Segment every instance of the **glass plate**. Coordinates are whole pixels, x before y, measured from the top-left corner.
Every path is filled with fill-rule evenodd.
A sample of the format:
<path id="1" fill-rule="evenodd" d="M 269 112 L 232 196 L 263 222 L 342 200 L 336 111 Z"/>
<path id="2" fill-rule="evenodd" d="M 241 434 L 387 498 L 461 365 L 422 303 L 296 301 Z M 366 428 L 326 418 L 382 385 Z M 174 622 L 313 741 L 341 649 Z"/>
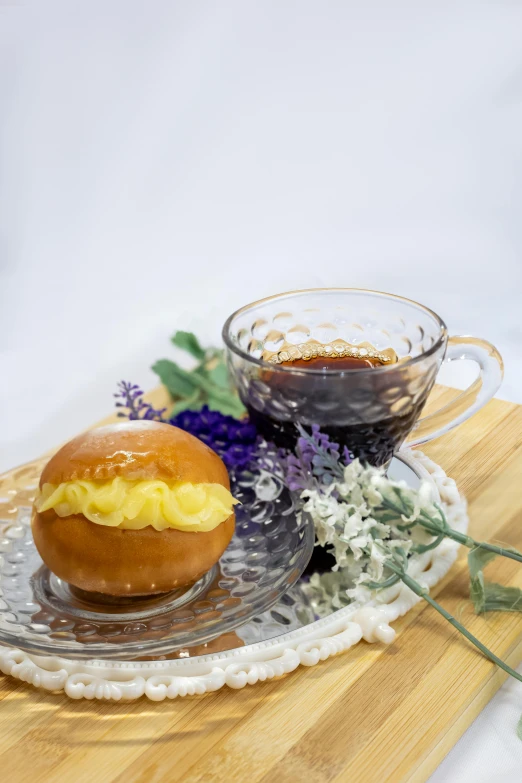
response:
<path id="1" fill-rule="evenodd" d="M 260 482 L 245 474 L 235 483 L 234 492 L 242 501 L 235 537 L 217 567 L 190 590 L 151 599 L 127 599 L 125 604 L 92 604 L 88 595 L 75 594 L 44 567 L 35 549 L 30 530 L 30 508 L 37 482 L 46 460 L 39 460 L 0 476 L 0 642 L 33 653 L 50 653 L 70 658 L 110 658 L 122 660 L 159 660 L 187 658 L 222 652 L 268 640 L 301 628 L 334 611 L 335 606 L 318 605 L 308 576 L 301 576 L 313 551 L 313 532 L 309 524 L 299 525 L 292 500 L 286 488 L 269 481 Z M 393 480 L 404 480 L 415 489 L 429 475 L 420 474 L 420 466 L 399 453 L 392 461 L 387 473 Z"/>
<path id="2" fill-rule="evenodd" d="M 301 592 L 289 592 L 304 571 L 313 551 L 314 537 L 312 524 L 296 515 L 292 495 L 280 481 L 244 472 L 233 482 L 232 491 L 241 504 L 236 511 L 236 530 L 233 539 L 217 565 L 192 587 L 148 599 L 134 598 L 104 600 L 71 588 L 44 566 L 36 550 L 31 533 L 31 505 L 44 462 L 39 460 L 0 476 L 0 642 L 33 653 L 52 654 L 70 658 L 116 658 L 122 660 L 189 656 L 197 650 L 206 652 L 238 646 L 298 627 L 314 619 Z M 240 626 L 245 626 L 244 639 L 232 631 Z"/>

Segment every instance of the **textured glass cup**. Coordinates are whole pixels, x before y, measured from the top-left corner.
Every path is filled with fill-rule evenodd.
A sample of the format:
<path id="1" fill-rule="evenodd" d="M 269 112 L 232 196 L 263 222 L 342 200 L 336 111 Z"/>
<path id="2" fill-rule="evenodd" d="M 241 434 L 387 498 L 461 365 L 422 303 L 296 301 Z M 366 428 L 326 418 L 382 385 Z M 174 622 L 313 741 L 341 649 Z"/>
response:
<path id="1" fill-rule="evenodd" d="M 297 437 L 296 422 L 308 426 L 316 424 L 334 440 L 350 449 L 356 456 L 375 465 L 386 465 L 412 432 L 411 445 L 418 445 L 441 435 L 461 423 L 483 406 L 499 388 L 503 373 L 502 359 L 496 349 L 486 341 L 470 337 L 448 337 L 447 328 L 440 317 L 422 305 L 394 295 L 358 289 L 312 289 L 273 296 L 245 306 L 230 316 L 223 330 L 229 366 L 240 396 L 261 435 L 280 446 L 293 448 Z M 309 342 L 329 346 L 334 354 L 347 344 L 354 347 L 367 342 L 380 353 L 392 348 L 400 361 L 372 368 L 352 369 L 321 369 L 271 363 L 266 357 L 280 352 L 281 358 L 295 359 L 306 350 Z M 443 360 L 451 361 L 472 358 L 479 366 L 479 376 L 470 387 L 442 409 L 424 418 L 420 415 Z"/>

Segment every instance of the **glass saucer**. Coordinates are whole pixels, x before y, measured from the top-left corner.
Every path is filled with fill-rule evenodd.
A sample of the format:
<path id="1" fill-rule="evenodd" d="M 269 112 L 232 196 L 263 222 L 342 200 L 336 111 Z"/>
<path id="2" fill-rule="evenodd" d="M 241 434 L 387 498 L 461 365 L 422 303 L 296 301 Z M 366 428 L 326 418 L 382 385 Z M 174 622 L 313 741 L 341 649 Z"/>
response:
<path id="1" fill-rule="evenodd" d="M 179 591 L 150 599 L 125 599 L 115 604 L 72 589 L 44 567 L 34 546 L 30 526 L 30 507 L 44 460 L 27 465 L 0 476 L 0 642 L 29 652 L 81 659 L 158 660 L 190 658 L 227 651 L 272 639 L 308 625 L 336 609 L 322 604 L 319 615 L 308 577 L 302 574 L 312 554 L 314 535 L 310 524 L 298 522 L 290 495 L 285 487 L 271 479 L 260 482 L 254 475 L 244 474 L 234 483 L 234 494 L 243 502 L 237 517 L 236 535 L 218 565 L 187 591 Z M 429 474 L 410 456 L 399 454 L 391 462 L 388 473 L 393 480 L 403 480 L 416 489 L 422 479 L 430 480 Z"/>
<path id="2" fill-rule="evenodd" d="M 43 464 L 41 460 L 0 476 L 0 642 L 33 653 L 50 654 L 71 658 L 116 658 L 120 660 L 172 657 L 182 657 L 186 648 L 207 648 L 213 639 L 223 636 L 239 647 L 242 643 L 233 631 L 258 616 L 262 616 L 288 592 L 304 571 L 313 551 L 314 535 L 312 524 L 296 514 L 291 494 L 281 481 L 245 472 L 233 481 L 232 492 L 241 503 L 236 509 L 236 530 L 233 539 L 217 565 L 192 587 L 148 599 L 110 599 L 76 590 L 51 573 L 42 562 L 33 542 L 30 525 L 32 500 Z M 288 620 L 288 611 L 283 608 L 275 616 L 275 623 Z"/>

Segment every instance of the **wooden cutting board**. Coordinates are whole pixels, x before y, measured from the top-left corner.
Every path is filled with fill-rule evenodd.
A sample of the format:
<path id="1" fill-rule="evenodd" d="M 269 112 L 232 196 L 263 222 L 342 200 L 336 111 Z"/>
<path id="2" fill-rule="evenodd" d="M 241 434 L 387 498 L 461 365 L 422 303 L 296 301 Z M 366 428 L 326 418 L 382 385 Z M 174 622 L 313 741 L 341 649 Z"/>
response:
<path id="1" fill-rule="evenodd" d="M 206 695 L 156 703 L 143 699 L 132 703 L 73 702 L 61 694 L 51 694 L 7 677 L 0 677 L 0 779 L 13 783 L 51 781 L 82 783 L 226 782 L 231 783 L 325 783 L 347 781 L 354 783 L 419 783 L 424 782 L 505 679 L 505 675 L 485 659 L 427 605 L 420 604 L 394 625 L 399 636 L 392 646 L 362 644 L 311 669 L 302 668 L 282 679 L 234 691 L 226 689 Z M 473 536 L 492 539 L 522 548 L 522 494 L 518 486 L 522 472 L 522 407 L 494 400 L 473 419 L 424 449 L 454 478 L 468 498 Z M 476 635 L 513 666 L 522 661 L 522 617 L 508 613 L 475 617 L 469 603 L 465 563 L 461 559 L 432 593 Z M 522 570 L 513 561 L 496 561 L 488 568 L 491 579 L 522 585 Z M 438 387 L 431 398 L 438 406 L 455 395 L 455 391 Z"/>

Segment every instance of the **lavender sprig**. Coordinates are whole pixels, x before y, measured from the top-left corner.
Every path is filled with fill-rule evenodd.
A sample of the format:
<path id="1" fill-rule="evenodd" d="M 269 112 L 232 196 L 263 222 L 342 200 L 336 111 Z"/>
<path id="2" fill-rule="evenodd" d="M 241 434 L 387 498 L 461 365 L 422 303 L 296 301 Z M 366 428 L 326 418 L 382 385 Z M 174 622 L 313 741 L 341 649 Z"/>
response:
<path id="1" fill-rule="evenodd" d="M 270 444 L 264 446 L 257 456 L 259 466 L 268 471 L 284 477 L 290 490 L 298 492 L 331 484 L 335 481 L 342 480 L 344 467 L 352 462 L 353 456 L 345 446 L 341 455 L 339 444 L 332 443 L 326 434 L 321 432 L 319 425 L 312 425 L 311 432 L 307 432 L 302 425 L 297 424 L 299 436 L 294 454 L 282 449 L 275 450 Z"/>
<path id="2" fill-rule="evenodd" d="M 352 462 L 353 457 L 345 446 L 341 457 L 339 444 L 331 442 L 327 434 L 321 432 L 319 425 L 312 425 L 311 433 L 307 432 L 301 424 L 296 424 L 300 435 L 298 439 L 295 456 L 291 455 L 288 460 L 288 478 L 290 483 L 295 485 L 295 489 L 305 489 L 309 484 L 311 478 L 323 485 L 327 486 L 337 479 L 342 479 L 344 467 Z"/>
<path id="3" fill-rule="evenodd" d="M 144 401 L 144 393 L 137 384 L 132 384 L 131 382 L 121 381 L 118 384 L 119 391 L 113 395 L 118 400 L 115 404 L 116 408 L 127 409 L 118 411 L 118 417 L 124 417 L 133 420 L 143 420 L 164 421 L 163 416 L 166 412 L 168 408 L 156 409 L 150 404 Z"/>

